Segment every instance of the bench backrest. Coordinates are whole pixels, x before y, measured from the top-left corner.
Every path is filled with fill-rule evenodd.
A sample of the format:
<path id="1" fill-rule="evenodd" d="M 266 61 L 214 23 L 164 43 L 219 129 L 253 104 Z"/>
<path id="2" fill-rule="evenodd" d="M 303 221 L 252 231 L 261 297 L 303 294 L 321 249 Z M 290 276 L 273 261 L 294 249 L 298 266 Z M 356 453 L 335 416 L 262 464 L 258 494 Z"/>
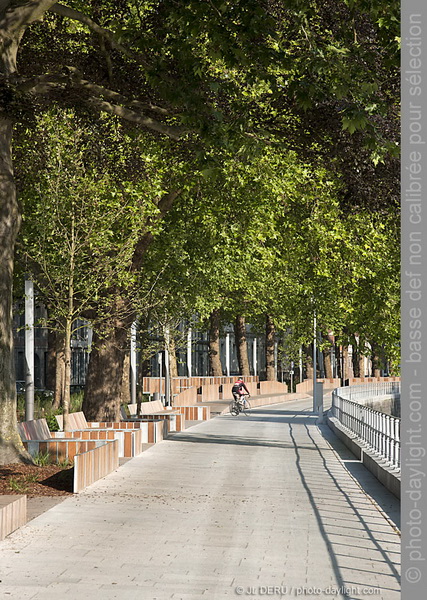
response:
<path id="1" fill-rule="evenodd" d="M 141 414 L 143 415 L 147 415 L 158 412 L 162 412 L 164 411 L 164 407 L 161 400 L 155 400 L 153 401 L 145 402 L 141 403 Z"/>
<path id="2" fill-rule="evenodd" d="M 89 428 L 86 418 L 83 412 L 81 411 L 79 412 L 71 413 L 68 415 L 69 419 L 69 426 L 70 430 L 74 430 L 87 429 Z M 63 415 L 56 415 L 56 419 L 61 430 L 63 430 Z"/>
<path id="3" fill-rule="evenodd" d="M 52 438 L 47 422 L 45 418 L 44 418 L 18 423 L 18 430 L 22 441 L 42 440 L 46 440 Z"/>

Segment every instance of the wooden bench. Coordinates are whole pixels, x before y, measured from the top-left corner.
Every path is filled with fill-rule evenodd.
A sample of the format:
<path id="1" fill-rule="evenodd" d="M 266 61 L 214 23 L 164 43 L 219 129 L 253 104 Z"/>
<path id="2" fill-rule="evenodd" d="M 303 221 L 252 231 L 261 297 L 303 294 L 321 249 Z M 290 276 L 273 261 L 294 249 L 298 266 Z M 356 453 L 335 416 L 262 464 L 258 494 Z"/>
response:
<path id="1" fill-rule="evenodd" d="M 0 495 L 0 540 L 2 540 L 11 533 L 28 522 L 27 521 L 27 495 Z"/>
<path id="2" fill-rule="evenodd" d="M 186 421 L 200 421 L 209 420 L 211 417 L 211 409 L 209 405 L 201 406 L 193 405 L 195 406 L 179 406 L 176 408 L 183 416 Z"/>
<path id="3" fill-rule="evenodd" d="M 119 440 L 98 437 L 97 439 L 86 439 L 71 437 L 61 437 L 61 432 L 50 432 L 45 418 L 19 423 L 18 428 L 23 443 L 30 455 L 34 457 L 38 454 L 49 454 L 55 462 L 67 460 L 73 461 L 74 469 L 73 492 L 77 493 L 87 486 L 115 470 L 119 465 Z"/>
<path id="4" fill-rule="evenodd" d="M 56 432 L 50 432 L 45 418 L 18 423 L 18 429 L 22 441 L 26 449 L 32 457 L 42 454 L 49 454 L 52 460 L 56 462 L 67 460 L 73 461 L 75 455 L 89 450 L 95 448 L 97 444 L 94 442 L 88 443 L 88 441 L 79 439 L 68 440 L 56 435 Z"/>
<path id="5" fill-rule="evenodd" d="M 135 403 L 126 405 L 121 407 L 121 415 L 122 421 L 126 421 L 140 419 L 154 420 L 158 419 L 167 421 L 167 432 L 174 431 L 181 431 L 185 429 L 185 417 L 179 410 L 175 409 L 170 410 L 163 407 L 161 400 L 156 400 L 154 401 L 143 402 L 139 405 Z M 140 406 L 139 413 L 138 412 L 138 406 Z"/>
<path id="6" fill-rule="evenodd" d="M 142 444 L 151 444 L 158 443 L 164 439 L 168 432 L 167 429 L 167 422 L 162 420 L 150 420 L 133 418 L 126 421 L 114 422 L 100 422 L 96 424 L 101 428 L 124 429 L 140 429 L 142 436 Z M 91 428 L 96 430 L 96 427 Z"/>
<path id="7" fill-rule="evenodd" d="M 167 423 L 160 421 L 157 422 L 148 420 L 138 420 L 138 424 L 134 427 L 128 427 L 122 422 L 88 422 L 83 412 L 79 411 L 74 413 L 69 413 L 69 427 L 72 432 L 80 432 L 98 430 L 107 430 L 111 432 L 112 430 L 117 432 L 117 439 L 126 438 L 139 437 L 139 435 L 125 430 L 130 430 L 141 429 L 139 449 L 137 443 L 127 441 L 123 443 L 127 449 L 134 448 L 136 453 L 130 456 L 134 456 L 143 450 L 143 444 L 151 443 L 157 443 L 163 440 L 167 433 Z M 61 430 L 63 430 L 63 419 L 62 415 L 57 415 L 56 419 Z M 65 433 L 61 431 L 61 436 Z M 123 445 L 123 451 L 126 451 Z"/>
<path id="8" fill-rule="evenodd" d="M 104 477 L 119 467 L 119 456 L 118 441 L 114 440 L 109 442 L 104 443 L 93 449 L 75 456 L 74 463 L 73 492 L 78 493 L 96 481 Z"/>

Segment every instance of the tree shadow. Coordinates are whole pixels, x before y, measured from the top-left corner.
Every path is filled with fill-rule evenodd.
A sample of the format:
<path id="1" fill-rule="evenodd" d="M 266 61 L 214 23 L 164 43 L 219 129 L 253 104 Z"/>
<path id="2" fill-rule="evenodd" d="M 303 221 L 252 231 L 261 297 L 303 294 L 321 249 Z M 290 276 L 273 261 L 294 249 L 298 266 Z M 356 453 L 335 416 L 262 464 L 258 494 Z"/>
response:
<path id="1" fill-rule="evenodd" d="M 216 434 L 199 430 L 174 434 L 167 439 L 192 443 L 217 444 L 272 448 L 293 451 L 294 457 L 291 461 L 288 453 L 289 469 L 296 468 L 309 502 L 310 508 L 326 546 L 338 587 L 344 590 L 342 597 L 349 599 L 357 596 L 350 586 L 366 587 L 367 573 L 373 573 L 367 563 L 381 565 L 380 573 L 382 582 L 377 584 L 385 595 L 388 590 L 395 594 L 399 593 L 400 578 L 398 568 L 400 553 L 400 541 L 394 524 L 398 524 L 398 501 L 347 449 L 326 425 L 316 425 L 317 416 L 307 410 L 284 410 L 274 409 L 251 411 L 249 418 L 243 416 L 235 417 L 225 415 L 218 418 L 217 422 L 250 423 L 270 422 L 284 426 L 277 440 L 247 435 L 247 429 L 240 435 L 229 435 L 226 431 Z M 327 444 L 326 446 L 315 439 L 318 431 Z M 359 581 L 349 581 L 350 577 Z"/>

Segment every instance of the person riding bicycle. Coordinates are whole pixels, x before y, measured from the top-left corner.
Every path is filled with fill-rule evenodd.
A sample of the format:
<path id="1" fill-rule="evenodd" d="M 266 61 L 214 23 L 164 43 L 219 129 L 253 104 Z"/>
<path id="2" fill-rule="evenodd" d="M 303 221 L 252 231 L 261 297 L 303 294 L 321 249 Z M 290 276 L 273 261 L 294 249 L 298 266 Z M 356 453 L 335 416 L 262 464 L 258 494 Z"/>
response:
<path id="1" fill-rule="evenodd" d="M 235 382 L 233 385 L 232 390 L 233 397 L 236 402 L 242 402 L 242 398 L 245 394 L 246 393 L 249 397 L 250 395 L 249 391 L 242 378 L 240 376 Z"/>

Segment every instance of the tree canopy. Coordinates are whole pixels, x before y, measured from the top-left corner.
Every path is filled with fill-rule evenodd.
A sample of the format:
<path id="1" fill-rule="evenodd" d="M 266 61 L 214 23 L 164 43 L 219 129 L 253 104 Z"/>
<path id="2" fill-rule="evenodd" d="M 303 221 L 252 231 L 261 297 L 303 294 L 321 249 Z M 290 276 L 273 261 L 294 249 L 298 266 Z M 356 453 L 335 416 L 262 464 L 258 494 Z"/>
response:
<path id="1" fill-rule="evenodd" d="M 11 297 L 15 242 L 24 208 L 34 211 L 32 225 L 27 220 L 22 239 L 27 242 L 27 254 L 35 253 L 36 220 L 42 223 L 40 197 L 53 194 L 56 177 L 58 197 L 50 200 L 53 204 L 68 196 L 71 203 L 54 214 L 75 215 L 76 202 L 69 187 L 75 184 L 81 198 L 100 199 L 94 215 L 101 215 L 101 205 L 119 212 L 115 227 L 100 227 L 90 252 L 100 261 L 105 244 L 115 248 L 126 232 L 132 231 L 126 259 L 131 266 L 115 277 L 113 294 L 129 310 L 128 281 L 134 282 L 162 222 L 177 201 L 190 203 L 182 209 L 219 228 L 209 240 L 222 267 L 228 269 L 228 291 L 236 291 L 241 274 L 261 265 L 286 301 L 306 310 L 305 295 L 309 286 L 326 308 L 331 306 L 332 294 L 327 269 L 339 262 L 332 248 L 341 234 L 332 224 L 334 214 L 349 232 L 352 214 L 379 214 L 379 220 L 387 222 L 390 206 L 395 207 L 398 187 L 396 155 L 398 135 L 398 69 L 399 3 L 376 0 L 327 0 L 214 0 L 208 1 L 71 0 L 63 4 L 54 0 L 0 1 L 0 72 L 1 76 L 0 159 L 0 399 L 3 435 L 13 440 L 6 454 L 12 458 L 20 446 L 13 429 L 15 392 L 12 372 Z M 57 111 L 58 124 L 70 116 L 90 124 L 91 138 L 76 142 L 84 156 L 74 155 L 75 173 L 65 170 L 62 183 L 52 169 L 56 159 L 51 153 L 46 135 L 39 130 L 35 162 L 45 174 L 30 169 L 27 179 L 19 168 L 19 143 L 16 153 L 23 203 L 17 204 L 11 141 L 32 137 L 51 110 Z M 318 184 L 323 202 L 318 201 L 315 210 L 292 200 L 291 192 L 273 176 L 267 178 L 274 190 L 262 189 L 262 170 L 268 172 L 274 156 L 285 157 L 285 182 L 296 186 L 301 200 L 305 184 L 314 198 Z M 291 278 L 305 258 L 304 247 L 309 258 L 300 276 L 308 277 L 298 297 L 298 281 Z M 229 202 L 221 204 L 208 185 L 222 188 Z M 307 168 L 317 183 L 300 181 L 296 173 Z M 54 245 L 50 258 L 59 259 L 58 235 L 45 240 Z M 270 230 L 266 227 L 270 204 L 276 209 Z M 70 149 L 70 137 L 61 126 L 64 136 L 62 153 Z M 230 219 L 236 230 L 229 236 L 223 219 Z M 248 250 L 239 245 L 239 232 L 244 231 Z M 266 301 L 252 291 L 253 307 Z M 385 278 L 392 260 L 380 264 Z M 143 213 L 129 216 L 140 201 Z M 295 237 L 295 249 L 282 232 Z M 345 246 L 350 257 L 354 235 Z M 178 231 L 176 245 L 186 247 Z M 251 185 L 259 206 L 251 202 Z M 219 279 L 212 265 L 211 281 Z M 155 201 L 147 201 L 155 188 Z M 265 157 L 251 162 L 250 156 Z M 370 282 L 366 266 L 366 288 Z M 344 272 L 338 278 L 344 286 Z"/>

